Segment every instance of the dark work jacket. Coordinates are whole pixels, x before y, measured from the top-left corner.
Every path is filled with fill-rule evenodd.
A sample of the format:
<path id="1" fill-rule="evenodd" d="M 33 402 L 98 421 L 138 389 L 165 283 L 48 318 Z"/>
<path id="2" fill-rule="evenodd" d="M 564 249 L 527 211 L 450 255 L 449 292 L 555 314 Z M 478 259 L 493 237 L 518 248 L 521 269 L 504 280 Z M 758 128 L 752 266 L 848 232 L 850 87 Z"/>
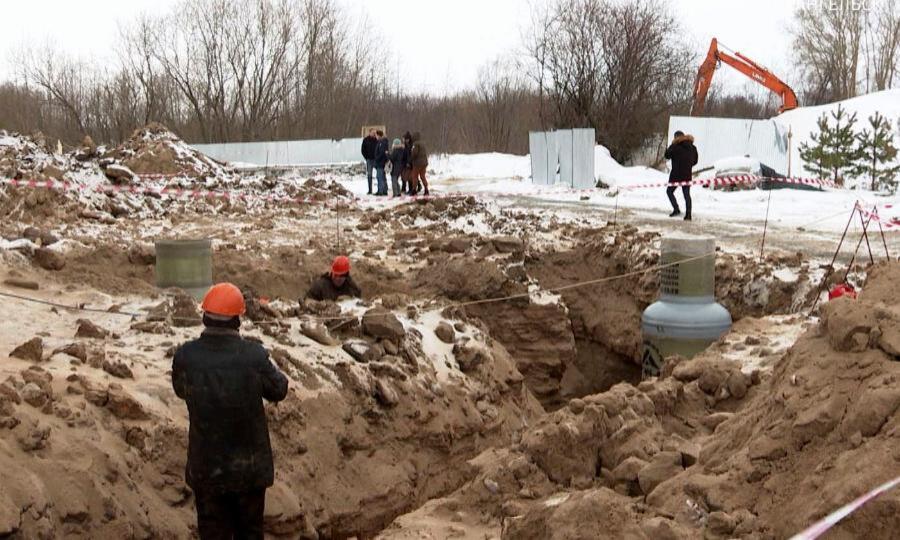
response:
<path id="1" fill-rule="evenodd" d="M 412 167 L 423 169 L 428 166 L 428 153 L 425 146 L 418 137 L 414 136 L 413 143 L 410 151 L 409 162 Z"/>
<path id="2" fill-rule="evenodd" d="M 172 382 L 176 395 L 186 401 L 190 422 L 186 481 L 195 491 L 201 489 L 209 493 L 241 492 L 267 488 L 274 483 L 274 466 L 263 399 L 273 402 L 282 401 L 287 395 L 288 380 L 270 361 L 266 350 L 259 344 L 242 339 L 237 331 L 212 328 L 204 331 L 200 338 L 183 344 L 175 353 L 172 368 Z"/>
<path id="3" fill-rule="evenodd" d="M 406 149 L 402 147 L 398 147 L 393 150 L 390 156 L 390 160 L 392 164 L 391 176 L 395 177 L 399 177 L 405 166 L 406 156 Z"/>
<path id="4" fill-rule="evenodd" d="M 366 160 L 370 160 L 375 159 L 376 147 L 378 143 L 378 138 L 370 136 L 366 136 L 362 142 L 361 149 L 362 155 Z"/>
<path id="5" fill-rule="evenodd" d="M 697 150 L 693 143 L 693 137 L 686 135 L 675 139 L 672 144 L 666 150 L 664 155 L 665 159 L 673 160 L 669 177 L 669 182 L 692 181 L 692 167 L 698 163 L 698 155 Z"/>
<path id="6" fill-rule="evenodd" d="M 331 279 L 330 273 L 326 273 L 314 280 L 305 297 L 307 298 L 319 301 L 327 300 L 334 301 L 342 296 L 355 297 L 362 297 L 361 289 L 357 286 L 349 274 L 341 287 L 336 287 Z"/>
<path id="7" fill-rule="evenodd" d="M 390 142 L 385 136 L 378 141 L 376 148 L 374 160 L 375 160 L 375 166 L 380 169 L 384 168 L 389 158 L 389 152 Z"/>

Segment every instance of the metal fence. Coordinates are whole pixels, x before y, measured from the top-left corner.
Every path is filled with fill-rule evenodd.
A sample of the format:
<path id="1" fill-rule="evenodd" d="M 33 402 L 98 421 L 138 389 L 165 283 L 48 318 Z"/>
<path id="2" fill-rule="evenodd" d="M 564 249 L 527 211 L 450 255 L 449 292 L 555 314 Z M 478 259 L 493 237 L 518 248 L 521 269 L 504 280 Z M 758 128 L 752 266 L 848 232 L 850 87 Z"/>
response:
<path id="1" fill-rule="evenodd" d="M 233 143 L 215 144 L 201 144 L 193 145 L 197 150 L 215 159 L 231 163 L 278 167 L 283 166 L 333 165 L 340 164 L 357 163 L 363 161 L 361 154 L 361 137 L 336 140 L 327 139 L 315 140 Z"/>
<path id="2" fill-rule="evenodd" d="M 694 143 L 698 150 L 699 160 L 695 169 L 710 167 L 718 160 L 729 157 L 748 156 L 770 167 L 781 174 L 786 174 L 788 166 L 788 129 L 772 120 L 759 120 L 673 116 L 669 120 L 669 142 L 673 138 L 674 132 L 678 130 L 694 136 Z"/>
<path id="3" fill-rule="evenodd" d="M 595 168 L 594 159 L 595 131 L 591 129 L 570 129 L 546 132 L 529 132 L 529 142 L 533 183 L 537 185 L 554 185 L 558 183 L 575 188 L 587 188 L 595 186 Z"/>

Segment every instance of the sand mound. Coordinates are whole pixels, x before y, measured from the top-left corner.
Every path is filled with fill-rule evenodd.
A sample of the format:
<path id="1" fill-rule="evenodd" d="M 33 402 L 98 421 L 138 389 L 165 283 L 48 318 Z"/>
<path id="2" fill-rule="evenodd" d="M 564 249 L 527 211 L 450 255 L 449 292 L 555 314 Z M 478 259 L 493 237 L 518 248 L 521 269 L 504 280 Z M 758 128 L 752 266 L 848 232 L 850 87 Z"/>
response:
<path id="1" fill-rule="evenodd" d="M 402 311 L 396 315 L 398 327 L 356 322 L 355 338 L 327 347 L 305 337 L 300 320 L 283 318 L 276 305 L 256 323 L 247 322 L 244 333 L 263 342 L 276 362 L 292 381 L 288 400 L 267 408 L 278 471 L 274 488 L 268 491 L 266 529 L 274 537 L 333 538 L 376 532 L 398 515 L 461 485 L 469 468 L 465 461 L 482 449 L 511 441 L 540 411 L 506 351 L 475 328 L 457 322 L 456 346 L 435 343 L 434 330 L 440 323 L 454 325 L 434 313 L 410 320 Z M 74 313 L 49 314 L 44 306 L 19 304 L 20 333 L 42 333 L 25 347 L 9 335 L 0 336 L 0 346 L 28 359 L 8 358 L 0 368 L 0 467 L 4 472 L 0 503 L 0 535 L 32 537 L 189 537 L 195 520 L 190 490 L 183 483 L 187 420 L 184 405 L 173 395 L 167 373 L 173 346 L 195 334 L 198 329 L 169 326 L 170 312 L 184 302 L 184 298 L 148 305 L 148 320 L 130 324 L 111 315 L 92 315 L 92 337 L 72 337 L 78 324 Z M 45 295 L 75 303 L 61 291 L 46 290 Z M 362 347 L 371 351 L 362 358 L 349 353 Z M 470 362 L 476 349 L 479 362 Z"/>
<path id="2" fill-rule="evenodd" d="M 106 169 L 118 163 L 137 175 L 157 175 L 178 176 L 205 181 L 218 179 L 223 180 L 231 176 L 230 172 L 220 163 L 197 151 L 188 145 L 162 124 L 152 122 L 146 126 L 136 130 L 128 140 L 102 154 L 100 160 L 101 166 Z"/>
<path id="3" fill-rule="evenodd" d="M 900 434 L 900 364 L 891 331 L 900 320 L 900 307 L 891 295 L 887 303 L 863 297 L 858 301 L 842 299 L 824 305 L 822 325 L 803 336 L 768 376 L 743 374 L 738 365 L 709 352 L 688 362 L 670 359 L 662 379 L 642 382 L 636 387 L 623 383 L 604 393 L 569 402 L 569 406 L 544 418 L 523 436 L 521 444 L 486 452 L 471 462 L 479 470 L 466 485 L 444 501 L 399 519 L 383 536 L 402 538 L 426 524 L 432 529 L 454 526 L 453 517 L 442 510 L 452 506 L 460 516 L 480 512 L 483 531 L 506 538 L 580 538 L 587 531 L 611 530 L 616 537 L 651 538 L 786 538 L 864 492 L 897 475 L 900 466 L 897 439 Z M 892 538 L 900 524 L 900 492 L 887 493 L 835 527 L 835 538 Z M 865 289 L 876 293 L 900 278 L 900 263 L 888 263 L 872 270 Z"/>

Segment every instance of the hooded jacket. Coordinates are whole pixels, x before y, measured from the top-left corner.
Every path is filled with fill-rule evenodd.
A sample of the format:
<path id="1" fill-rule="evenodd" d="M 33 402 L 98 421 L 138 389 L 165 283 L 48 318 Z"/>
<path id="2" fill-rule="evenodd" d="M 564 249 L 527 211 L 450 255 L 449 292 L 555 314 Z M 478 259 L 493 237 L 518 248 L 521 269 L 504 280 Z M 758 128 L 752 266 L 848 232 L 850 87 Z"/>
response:
<path id="1" fill-rule="evenodd" d="M 692 167 L 698 163 L 698 155 L 697 150 L 693 143 L 695 139 L 690 135 L 682 135 L 674 139 L 672 143 L 665 151 L 664 157 L 672 161 L 671 171 L 669 177 L 669 182 L 680 182 L 692 180 Z"/>
<path id="2" fill-rule="evenodd" d="M 422 142 L 420 133 L 417 132 L 412 134 L 412 147 L 410 152 L 409 160 L 412 167 L 417 168 L 426 168 L 428 165 L 428 153 L 426 148 Z"/>

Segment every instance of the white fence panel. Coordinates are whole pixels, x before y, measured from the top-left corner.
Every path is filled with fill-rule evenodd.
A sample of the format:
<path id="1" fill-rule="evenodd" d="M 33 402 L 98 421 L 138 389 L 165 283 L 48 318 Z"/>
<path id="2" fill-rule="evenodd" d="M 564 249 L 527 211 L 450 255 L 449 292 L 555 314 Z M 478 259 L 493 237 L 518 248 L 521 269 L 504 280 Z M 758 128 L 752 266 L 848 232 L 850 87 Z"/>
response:
<path id="1" fill-rule="evenodd" d="M 578 189 L 594 188 L 596 184 L 595 175 L 594 149 L 595 147 L 595 130 L 591 128 L 589 129 L 575 129 L 571 130 L 572 145 L 572 180 L 571 187 Z"/>
<path id="2" fill-rule="evenodd" d="M 315 140 L 204 144 L 192 145 L 199 151 L 218 160 L 233 163 L 245 163 L 260 166 L 286 166 L 325 165 L 361 162 L 362 158 L 360 150 L 362 138 L 350 138 L 338 140 L 324 139 Z"/>
<path id="3" fill-rule="evenodd" d="M 759 120 L 672 116 L 669 122 L 669 142 L 673 137 L 675 131 L 679 130 L 694 136 L 699 156 L 698 164 L 695 169 L 710 167 L 718 160 L 731 157 L 746 156 L 753 158 L 783 174 L 787 173 L 788 151 L 787 130 L 773 120 Z"/>
<path id="4" fill-rule="evenodd" d="M 573 130 L 561 130 L 556 132 L 558 143 L 559 167 L 559 182 L 564 185 L 573 186 L 573 171 L 574 159 L 573 134 Z"/>

